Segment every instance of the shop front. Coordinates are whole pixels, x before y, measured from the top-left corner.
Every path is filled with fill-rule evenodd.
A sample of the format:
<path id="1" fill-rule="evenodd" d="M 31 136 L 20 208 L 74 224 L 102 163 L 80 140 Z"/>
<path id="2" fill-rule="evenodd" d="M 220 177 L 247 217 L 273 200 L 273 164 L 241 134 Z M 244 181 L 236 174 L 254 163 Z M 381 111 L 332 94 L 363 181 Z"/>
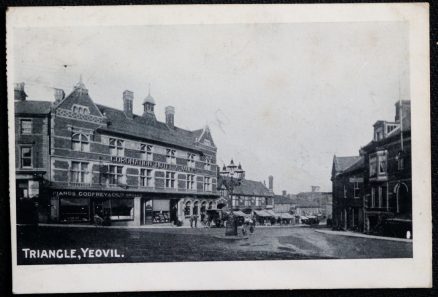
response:
<path id="1" fill-rule="evenodd" d="M 82 190 L 51 190 L 50 215 L 50 222 L 77 224 L 93 224 L 100 220 L 108 220 L 113 225 L 140 225 L 140 203 L 141 196 L 135 193 L 113 192 Z"/>

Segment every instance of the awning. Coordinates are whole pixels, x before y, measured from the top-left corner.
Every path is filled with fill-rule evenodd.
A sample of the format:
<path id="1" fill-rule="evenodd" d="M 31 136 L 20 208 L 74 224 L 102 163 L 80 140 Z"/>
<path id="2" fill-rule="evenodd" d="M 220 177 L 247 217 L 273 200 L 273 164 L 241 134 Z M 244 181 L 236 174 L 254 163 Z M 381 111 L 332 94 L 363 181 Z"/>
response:
<path id="1" fill-rule="evenodd" d="M 281 216 L 281 215 L 277 213 L 276 213 L 272 210 L 265 210 L 265 212 L 276 218 L 282 217 Z"/>
<path id="2" fill-rule="evenodd" d="M 282 219 L 293 219 L 293 216 L 288 213 L 283 213 L 280 215 Z"/>
<path id="3" fill-rule="evenodd" d="M 261 217 L 273 217 L 272 215 L 263 210 L 254 210 L 255 214 Z"/>
<path id="4" fill-rule="evenodd" d="M 236 216 L 241 217 L 245 217 L 250 216 L 246 214 L 241 211 L 233 211 L 233 214 Z"/>

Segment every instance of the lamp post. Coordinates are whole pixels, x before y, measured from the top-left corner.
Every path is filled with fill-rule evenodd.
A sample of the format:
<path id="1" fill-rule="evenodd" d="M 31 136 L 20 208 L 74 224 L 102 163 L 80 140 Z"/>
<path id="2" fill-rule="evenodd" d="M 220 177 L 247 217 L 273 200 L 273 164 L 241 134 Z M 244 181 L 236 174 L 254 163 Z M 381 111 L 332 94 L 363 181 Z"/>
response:
<path id="1" fill-rule="evenodd" d="M 234 163 L 232 159 L 230 163 L 226 168 L 224 164 L 221 174 L 224 178 L 224 184 L 228 191 L 232 202 L 234 190 L 235 186 L 240 186 L 241 182 L 241 175 L 242 171 L 240 167 L 240 169 L 236 170 L 237 166 Z M 236 218 L 233 213 L 233 209 L 231 205 L 229 218 L 227 220 L 227 224 L 225 232 L 225 236 L 237 236 L 238 232 L 237 231 L 237 225 Z M 237 178 L 234 176 L 237 172 Z"/>

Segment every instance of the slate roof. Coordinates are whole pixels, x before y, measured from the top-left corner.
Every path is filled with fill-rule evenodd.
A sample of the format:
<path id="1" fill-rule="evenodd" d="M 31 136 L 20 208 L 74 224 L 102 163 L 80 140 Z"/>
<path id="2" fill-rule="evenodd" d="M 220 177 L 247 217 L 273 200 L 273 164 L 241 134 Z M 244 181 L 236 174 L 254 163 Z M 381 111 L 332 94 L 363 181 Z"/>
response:
<path id="1" fill-rule="evenodd" d="M 334 164 L 333 164 L 335 172 L 338 173 L 339 173 L 345 170 L 351 166 L 361 158 L 360 156 L 352 156 L 340 157 L 334 156 Z"/>
<path id="2" fill-rule="evenodd" d="M 233 194 L 237 195 L 252 196 L 273 196 L 273 195 L 269 190 L 262 182 L 244 179 L 240 181 L 242 182 L 239 186 L 235 186 L 233 190 Z M 218 185 L 223 184 L 224 184 L 225 179 L 226 178 L 220 177 Z"/>
<path id="3" fill-rule="evenodd" d="M 137 137 L 149 139 L 186 147 L 194 147 L 197 138 L 202 133 L 202 129 L 200 130 L 190 131 L 176 127 L 170 128 L 164 123 L 156 120 L 150 117 L 146 117 L 135 115 L 134 114 L 132 119 L 127 118 L 124 112 L 113 108 L 98 104 L 97 105 L 99 109 L 107 118 L 110 124 L 105 127 L 100 128 L 101 130 L 131 135 Z"/>
<path id="4" fill-rule="evenodd" d="M 359 169 L 363 169 L 365 166 L 364 159 L 365 158 L 361 156 L 359 159 L 350 166 L 343 171 L 342 173 L 345 173 L 352 172 Z"/>
<path id="5" fill-rule="evenodd" d="M 293 200 L 286 196 L 278 195 L 274 195 L 274 204 L 293 204 Z"/>
<path id="6" fill-rule="evenodd" d="M 50 113 L 50 111 L 52 103 L 48 101 L 36 101 L 26 100 L 24 101 L 16 101 L 15 104 L 15 113 L 18 114 L 46 114 Z"/>

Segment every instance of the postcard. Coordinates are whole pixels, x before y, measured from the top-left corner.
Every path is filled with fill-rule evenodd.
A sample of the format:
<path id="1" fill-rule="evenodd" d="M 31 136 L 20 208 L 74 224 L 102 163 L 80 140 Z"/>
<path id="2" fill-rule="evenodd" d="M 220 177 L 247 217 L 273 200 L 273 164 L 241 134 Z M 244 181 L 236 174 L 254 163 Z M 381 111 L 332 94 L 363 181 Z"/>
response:
<path id="1" fill-rule="evenodd" d="M 11 222 L 14 293 L 29 293 L 204 290 L 432 287 L 431 178 L 429 91 L 429 6 L 423 3 L 398 4 L 98 6 L 78 7 L 9 7 L 7 14 L 7 61 Z"/>

